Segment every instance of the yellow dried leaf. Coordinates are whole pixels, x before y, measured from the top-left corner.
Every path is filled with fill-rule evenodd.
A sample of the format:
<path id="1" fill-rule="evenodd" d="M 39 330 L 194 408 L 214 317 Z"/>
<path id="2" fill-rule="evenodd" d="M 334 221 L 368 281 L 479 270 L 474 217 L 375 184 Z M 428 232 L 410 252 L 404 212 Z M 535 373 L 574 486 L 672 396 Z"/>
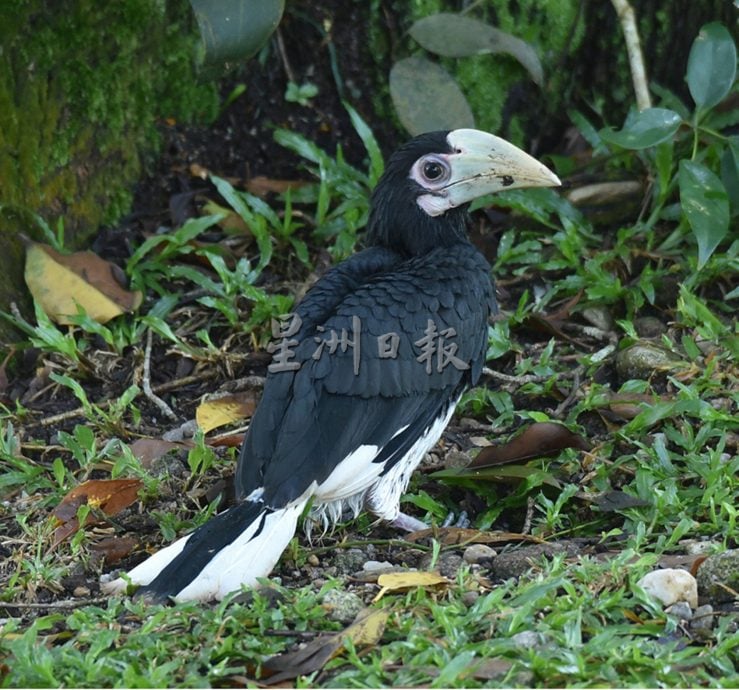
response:
<path id="1" fill-rule="evenodd" d="M 135 310 L 142 302 L 142 293 L 130 292 L 120 286 L 116 273 L 120 269 L 91 252 L 80 252 L 65 256 L 46 245 L 32 242 L 28 244 L 26 252 L 25 279 L 33 298 L 50 318 L 60 324 L 72 324 L 70 317 L 78 314 L 78 305 L 82 307 L 91 319 L 103 323 L 125 312 Z"/>
<path id="2" fill-rule="evenodd" d="M 373 600 L 374 603 L 380 600 L 386 593 L 391 592 L 405 591 L 415 587 L 432 588 L 452 584 L 448 579 L 436 572 L 418 571 L 407 571 L 409 572 L 391 573 L 384 573 L 378 577 L 378 584 L 382 588 Z"/>
<path id="3" fill-rule="evenodd" d="M 360 611 L 356 617 L 354 622 L 339 635 L 344 639 L 349 638 L 357 646 L 366 646 L 376 644 L 382 637 L 389 614 L 385 609 L 372 609 L 368 608 Z"/>
<path id="4" fill-rule="evenodd" d="M 199 405 L 196 411 L 196 420 L 199 427 L 204 433 L 225 425 L 240 421 L 252 415 L 256 406 L 256 398 L 252 392 L 246 392 L 209 399 Z"/>

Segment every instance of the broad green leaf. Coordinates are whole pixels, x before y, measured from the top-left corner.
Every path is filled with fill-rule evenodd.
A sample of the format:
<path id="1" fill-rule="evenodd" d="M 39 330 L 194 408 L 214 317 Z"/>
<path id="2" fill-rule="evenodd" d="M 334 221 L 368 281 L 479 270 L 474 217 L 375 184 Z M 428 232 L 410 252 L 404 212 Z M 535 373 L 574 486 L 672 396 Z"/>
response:
<path id="1" fill-rule="evenodd" d="M 648 108 L 628 118 L 622 130 L 617 132 L 609 128 L 601 129 L 600 134 L 601 138 L 608 143 L 616 145 L 626 149 L 639 150 L 654 146 L 669 139 L 674 136 L 682 121 L 679 115 L 671 110 L 660 108 Z"/>
<path id="2" fill-rule="evenodd" d="M 538 56 L 533 47 L 524 41 L 476 19 L 453 13 L 442 12 L 422 18 L 414 23 L 409 30 L 410 35 L 427 50 L 433 53 L 448 57 L 465 57 L 485 53 L 506 53 L 515 58 L 528 72 L 534 82 L 541 87 L 543 80 L 543 69 Z"/>
<path id="3" fill-rule="evenodd" d="M 679 167 L 679 182 L 681 206 L 695 236 L 699 249 L 698 264 L 699 268 L 703 266 L 723 238 L 727 235 L 729 228 L 729 204 L 727 192 L 720 179 L 703 165 L 683 159 Z"/>
<path id="4" fill-rule="evenodd" d="M 722 101 L 729 91 L 735 80 L 737 62 L 736 47 L 728 30 L 721 23 L 715 22 L 703 26 L 693 44 L 689 55 L 687 73 L 688 87 L 695 103 L 702 109 L 710 108 Z"/>
<path id="5" fill-rule="evenodd" d="M 390 71 L 390 92 L 399 118 L 404 127 L 414 136 L 429 131 L 474 127 L 474 119 L 469 105 L 454 79 L 440 66 L 421 57 L 408 57 L 396 63 Z"/>
<path id="6" fill-rule="evenodd" d="M 196 18 L 205 50 L 206 60 L 211 63 L 245 59 L 257 53 L 279 24 L 284 8 L 284 0 L 251 0 L 247 2 L 240 0 L 189 0 Z"/>

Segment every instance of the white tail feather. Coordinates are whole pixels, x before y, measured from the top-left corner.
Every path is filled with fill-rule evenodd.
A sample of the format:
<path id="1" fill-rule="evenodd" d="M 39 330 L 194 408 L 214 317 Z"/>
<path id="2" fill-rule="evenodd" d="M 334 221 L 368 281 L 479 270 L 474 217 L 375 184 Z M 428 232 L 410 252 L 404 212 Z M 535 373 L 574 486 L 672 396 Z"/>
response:
<path id="1" fill-rule="evenodd" d="M 147 585 L 175 558 L 180 554 L 191 535 L 187 535 L 155 553 L 128 573 L 126 580 L 120 577 L 108 582 L 101 579 L 101 591 L 107 594 L 118 594 L 125 593 L 129 581 L 136 585 Z"/>
<path id="2" fill-rule="evenodd" d="M 257 578 L 268 576 L 296 531 L 298 519 L 307 501 L 303 499 L 268 514 L 262 512 L 242 533 L 238 538 L 219 551 L 195 579 L 174 597 L 176 601 L 221 599 L 229 593 L 239 589 L 241 585 L 251 586 L 257 584 Z M 263 519 L 265 523 L 258 535 L 253 536 Z"/>

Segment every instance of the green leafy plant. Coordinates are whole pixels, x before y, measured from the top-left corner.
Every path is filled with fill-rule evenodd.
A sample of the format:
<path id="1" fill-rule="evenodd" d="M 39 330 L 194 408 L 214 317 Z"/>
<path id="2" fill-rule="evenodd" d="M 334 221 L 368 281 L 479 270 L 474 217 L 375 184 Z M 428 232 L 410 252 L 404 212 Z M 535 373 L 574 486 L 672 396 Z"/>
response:
<path id="1" fill-rule="evenodd" d="M 691 49 L 688 62 L 687 83 L 696 107 L 691 111 L 670 94 L 663 94 L 672 108 L 651 108 L 631 113 L 620 131 L 605 129 L 598 132 L 602 141 L 616 148 L 639 152 L 647 164 L 654 167 L 656 174 L 650 214 L 644 225 L 649 229 L 660 219 L 670 217 L 671 209 L 667 206 L 677 188 L 682 210 L 677 231 L 686 226 L 691 229 L 698 248 L 697 269 L 703 268 L 718 246 L 728 234 L 731 218 L 739 214 L 739 137 L 723 135 L 720 130 L 736 116 L 732 113 L 723 113 L 716 109 L 729 94 L 735 82 L 737 60 L 735 44 L 728 30 L 720 23 L 711 23 L 702 28 Z"/>
<path id="2" fill-rule="evenodd" d="M 383 172 L 384 162 L 379 146 L 369 127 L 349 103 L 344 103 L 355 130 L 363 143 L 368 155 L 368 168 L 365 173 L 346 163 L 340 145 L 334 158 L 303 136 L 289 130 L 279 129 L 275 132 L 275 141 L 293 151 L 311 164 L 309 170 L 319 179 L 319 183 L 302 188 L 291 197 L 293 202 L 314 206 L 315 210 L 312 219 L 314 237 L 325 243 L 330 241 L 329 250 L 335 260 L 344 258 L 353 251 L 358 230 L 365 226 L 368 218 L 370 192 Z"/>

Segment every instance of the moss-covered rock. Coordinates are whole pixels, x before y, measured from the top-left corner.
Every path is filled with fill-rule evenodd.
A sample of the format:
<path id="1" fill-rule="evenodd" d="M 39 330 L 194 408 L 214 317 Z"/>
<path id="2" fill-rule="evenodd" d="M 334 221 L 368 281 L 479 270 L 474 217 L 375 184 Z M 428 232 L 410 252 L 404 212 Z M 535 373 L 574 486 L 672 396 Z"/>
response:
<path id="1" fill-rule="evenodd" d="M 210 119 L 216 114 L 217 100 L 214 84 L 198 84 L 196 73 L 200 40 L 188 0 L 118 0 L 113 3 L 78 0 L 51 3 L 40 0 L 5 0 L 0 6 L 0 252 L 0 294 L 6 303 L 21 293 L 22 251 L 16 238 L 19 230 L 36 237 L 40 236 L 31 218 L 35 212 L 50 221 L 63 216 L 67 242 L 73 246 L 102 223 L 113 222 L 130 207 L 132 186 L 146 158 L 157 149 L 157 121 L 167 117 L 183 120 Z"/>

